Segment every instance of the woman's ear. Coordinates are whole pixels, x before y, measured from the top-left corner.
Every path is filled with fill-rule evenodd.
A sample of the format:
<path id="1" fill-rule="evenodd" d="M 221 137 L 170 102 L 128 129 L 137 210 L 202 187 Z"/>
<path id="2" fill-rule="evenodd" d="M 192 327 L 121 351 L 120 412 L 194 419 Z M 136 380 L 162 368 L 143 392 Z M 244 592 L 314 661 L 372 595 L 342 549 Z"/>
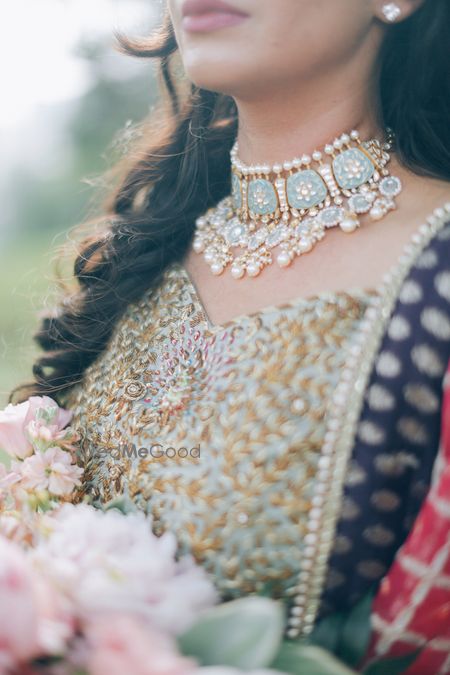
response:
<path id="1" fill-rule="evenodd" d="M 397 23 L 411 16 L 426 0 L 397 0 L 392 2 L 384 0 L 374 0 L 374 15 L 385 23 Z"/>

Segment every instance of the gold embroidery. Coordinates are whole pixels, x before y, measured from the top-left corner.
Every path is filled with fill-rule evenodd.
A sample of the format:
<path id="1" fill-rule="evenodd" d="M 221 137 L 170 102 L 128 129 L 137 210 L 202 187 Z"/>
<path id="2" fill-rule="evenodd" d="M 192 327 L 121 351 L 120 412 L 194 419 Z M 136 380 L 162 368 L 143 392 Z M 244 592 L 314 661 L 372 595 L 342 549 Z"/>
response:
<path id="1" fill-rule="evenodd" d="M 73 424 L 86 428 L 86 448 L 79 461 L 86 466 L 86 478 L 80 497 L 87 496 L 104 501 L 125 493 L 142 509 L 151 515 L 155 532 L 171 529 L 178 538 L 180 552 L 191 552 L 213 576 L 221 595 L 229 598 L 256 591 L 270 580 L 274 597 L 283 597 L 297 578 L 315 484 L 320 473 L 316 469 L 324 439 L 328 403 L 346 361 L 343 346 L 357 330 L 372 294 L 365 292 L 326 294 L 240 318 L 223 327 L 210 326 L 187 278 L 176 263 L 166 270 L 158 289 L 128 308 L 112 335 L 106 351 L 86 370 L 83 382 L 71 394 L 67 405 L 74 409 Z"/>

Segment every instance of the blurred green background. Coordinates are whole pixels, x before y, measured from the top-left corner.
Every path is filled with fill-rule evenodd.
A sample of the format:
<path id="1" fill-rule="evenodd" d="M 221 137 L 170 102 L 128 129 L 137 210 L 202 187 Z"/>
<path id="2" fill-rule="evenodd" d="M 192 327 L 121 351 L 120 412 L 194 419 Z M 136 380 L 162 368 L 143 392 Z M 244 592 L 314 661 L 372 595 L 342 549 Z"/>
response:
<path id="1" fill-rule="evenodd" d="M 31 365 L 38 352 L 32 337 L 39 324 L 39 313 L 50 300 L 54 286 L 55 250 L 67 240 L 69 230 L 95 213 L 95 204 L 99 191 L 97 185 L 102 174 L 123 151 L 134 124 L 146 116 L 156 100 L 155 65 L 149 61 L 134 59 L 119 53 L 115 47 L 114 29 L 130 35 L 148 35 L 158 22 L 164 5 L 161 0 L 49 0 L 17 0 L 0 29 L 0 58 L 9 68 L 3 83 L 0 123 L 0 194 L 2 206 L 0 218 L 0 409 L 6 406 L 9 393 L 14 386 L 31 379 Z M 23 38 L 18 48 L 16 43 L 20 30 Z"/>

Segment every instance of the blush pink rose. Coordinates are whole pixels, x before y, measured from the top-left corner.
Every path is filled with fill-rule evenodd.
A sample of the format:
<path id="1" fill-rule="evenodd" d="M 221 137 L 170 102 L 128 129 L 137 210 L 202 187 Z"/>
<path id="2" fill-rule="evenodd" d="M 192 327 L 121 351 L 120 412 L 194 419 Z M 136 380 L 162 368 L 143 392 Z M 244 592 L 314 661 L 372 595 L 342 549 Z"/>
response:
<path id="1" fill-rule="evenodd" d="M 4 410 L 0 411 L 0 448 L 12 457 L 22 459 L 33 454 L 33 447 L 27 436 L 26 427 L 30 420 L 28 416 L 30 405 L 28 401 L 15 405 L 9 404 Z"/>
<path id="2" fill-rule="evenodd" d="M 46 396 L 32 396 L 26 401 L 17 405 L 10 404 L 0 412 L 0 448 L 14 458 L 23 459 L 33 454 L 32 439 L 43 440 L 49 442 L 59 437 L 62 431 L 69 423 L 74 413 L 59 407 L 54 400 Z M 47 419 L 41 417 L 43 409 L 47 411 Z"/>
<path id="3" fill-rule="evenodd" d="M 165 633 L 144 628 L 141 622 L 127 615 L 103 615 L 96 618 L 85 632 L 90 646 L 87 668 L 90 675 L 122 675 L 127 672 L 136 675 L 194 675 L 199 665 L 192 659 L 182 656 L 177 650 L 175 641 Z"/>

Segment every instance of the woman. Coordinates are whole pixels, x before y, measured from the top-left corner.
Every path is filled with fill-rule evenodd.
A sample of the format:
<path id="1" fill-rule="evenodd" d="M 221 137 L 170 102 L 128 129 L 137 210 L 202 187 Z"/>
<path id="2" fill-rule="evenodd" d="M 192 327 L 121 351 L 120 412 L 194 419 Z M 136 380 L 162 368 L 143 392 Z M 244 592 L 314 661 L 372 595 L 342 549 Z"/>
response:
<path id="1" fill-rule="evenodd" d="M 36 338 L 46 352 L 34 366 L 35 383 L 17 394 L 49 394 L 74 411 L 74 423 L 85 438 L 79 460 L 86 470 L 81 497 L 103 503 L 123 494 L 153 517 L 155 531 L 173 530 L 183 552 L 191 551 L 212 575 L 224 599 L 265 591 L 287 602 L 287 637 L 309 634 L 319 616 L 350 606 L 381 581 L 414 522 L 427 491 L 438 446 L 442 378 L 450 355 L 450 155 L 448 53 L 450 6 L 446 0 L 240 0 L 169 0 L 163 27 L 148 40 L 119 39 L 123 50 L 134 56 L 158 58 L 169 105 L 142 136 L 107 207 L 104 229 L 89 236 L 74 266 L 79 289 L 64 298 L 58 311 L 45 319 Z"/>

